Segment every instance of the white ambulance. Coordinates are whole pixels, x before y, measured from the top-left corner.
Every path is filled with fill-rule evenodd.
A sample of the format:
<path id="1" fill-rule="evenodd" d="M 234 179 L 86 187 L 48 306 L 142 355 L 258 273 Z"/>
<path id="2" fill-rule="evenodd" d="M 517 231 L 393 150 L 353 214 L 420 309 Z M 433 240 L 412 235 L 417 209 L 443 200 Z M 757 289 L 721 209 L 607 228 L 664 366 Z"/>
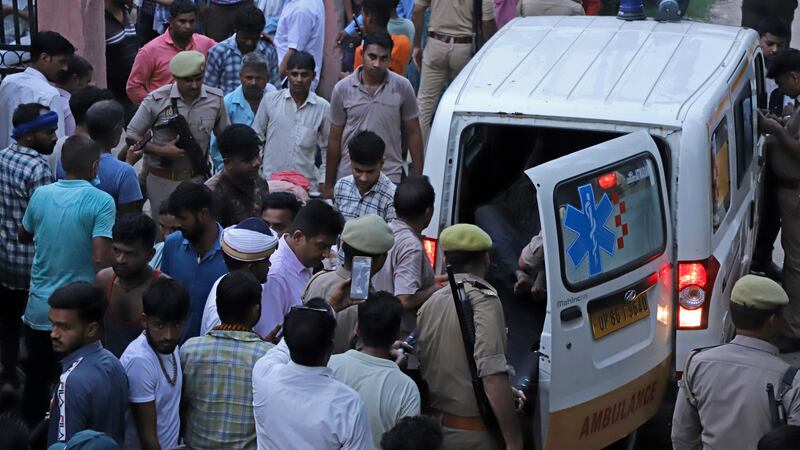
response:
<path id="1" fill-rule="evenodd" d="M 754 30 L 690 22 L 622 21 L 612 17 L 530 17 L 511 21 L 486 44 L 442 95 L 427 146 L 425 172 L 438 192 L 433 222 L 424 232 L 426 251 L 440 273 L 444 268 L 436 240 L 441 229 L 456 222 L 476 223 L 492 236 L 494 243 L 489 280 L 501 294 L 509 335 L 509 357 L 515 368 L 514 382 L 529 384 L 538 412 L 529 419 L 537 447 L 551 449 L 598 449 L 627 436 L 656 413 L 666 388 L 672 389 L 690 349 L 728 341 L 734 332 L 726 311 L 733 282 L 748 271 L 755 239 L 763 161 L 756 129 L 756 105 L 764 99 L 764 62 Z M 520 250 L 540 231 L 544 239 L 547 301 L 539 304 L 513 293 L 514 275 Z"/>

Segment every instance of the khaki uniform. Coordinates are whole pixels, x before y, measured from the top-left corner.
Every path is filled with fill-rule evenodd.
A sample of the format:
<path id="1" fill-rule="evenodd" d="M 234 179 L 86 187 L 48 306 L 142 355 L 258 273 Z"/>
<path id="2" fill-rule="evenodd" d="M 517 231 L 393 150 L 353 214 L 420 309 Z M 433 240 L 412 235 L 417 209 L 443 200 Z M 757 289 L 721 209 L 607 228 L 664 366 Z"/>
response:
<path id="1" fill-rule="evenodd" d="M 456 77 L 471 58 L 473 47 L 471 37 L 473 33 L 472 19 L 473 0 L 415 0 L 415 5 L 430 7 L 429 34 L 442 36 L 445 41 L 428 36 L 424 49 L 418 96 L 420 124 L 423 134 L 423 143 L 427 142 L 433 116 L 436 109 L 445 83 L 451 81 Z M 494 21 L 494 5 L 492 0 L 482 0 L 482 21 Z M 461 38 L 455 43 L 452 38 Z"/>
<path id="2" fill-rule="evenodd" d="M 672 440 L 674 449 L 755 449 L 760 438 L 772 429 L 766 385 L 772 383 L 777 394 L 780 389 L 782 378 L 789 365 L 778 357 L 778 349 L 769 343 L 760 339 L 739 335 L 729 344 L 699 352 L 692 358 L 681 382 L 672 422 Z M 795 377 L 793 386 L 783 398 L 789 424 L 796 425 L 800 422 L 800 374 Z M 691 391 L 696 399 L 695 405 L 687 398 L 687 389 Z"/>
<path id="3" fill-rule="evenodd" d="M 155 90 L 146 96 L 128 126 L 127 133 L 142 136 L 159 121 L 173 114 L 171 101 L 172 97 L 177 99 L 178 112 L 185 117 L 195 140 L 207 157 L 212 132 L 219 136 L 230 123 L 223 101 L 224 96 L 221 90 L 203 85 L 200 94 L 190 103 L 186 103 L 180 95 L 175 82 Z M 175 160 L 167 161 L 152 155 L 145 155 L 144 170 L 147 175 L 147 194 L 150 201 L 151 215 L 156 218 L 161 202 L 167 199 L 180 182 L 187 180 L 203 181 L 202 176 L 194 172 L 187 156 Z M 152 143 L 163 144 L 176 138 L 177 134 L 170 128 L 155 129 Z M 163 171 L 170 171 L 172 176 L 168 177 L 154 175 L 150 169 L 154 169 L 164 175 Z"/>
<path id="4" fill-rule="evenodd" d="M 520 0 L 517 9 L 518 15 L 522 17 L 533 16 L 563 16 L 586 15 L 581 2 L 577 0 Z"/>
<path id="5" fill-rule="evenodd" d="M 334 271 L 323 271 L 316 274 L 311 278 L 301 296 L 301 300 L 305 303 L 313 298 L 320 297 L 327 300 L 331 292 L 338 286 L 351 277 L 351 271 L 341 267 Z M 350 349 L 354 348 L 353 344 L 355 337 L 355 327 L 357 323 L 358 315 L 358 310 L 357 306 L 351 306 L 337 313 L 336 319 L 337 321 L 333 354 L 343 353 Z M 372 285 L 369 290 L 372 291 Z"/>
<path id="6" fill-rule="evenodd" d="M 420 308 L 417 315 L 417 353 L 420 363 L 421 376 L 427 382 L 430 392 L 430 406 L 438 412 L 446 415 L 473 418 L 480 416 L 473 388 L 451 290 L 446 288 L 436 292 Z M 478 374 L 481 377 L 507 372 L 505 323 L 502 305 L 495 289 L 485 280 L 471 274 L 456 274 L 456 280 L 464 282 L 465 291 L 472 305 L 475 325 L 475 349 L 474 353 Z M 488 431 L 469 431 L 456 429 L 444 426 L 444 449 L 491 449 L 498 447 Z"/>
<path id="7" fill-rule="evenodd" d="M 800 339 L 800 155 L 791 154 L 776 143 L 772 142 L 767 150 L 770 152 L 768 160 L 776 179 L 777 192 L 782 231 L 781 242 L 785 255 L 784 260 L 782 285 L 789 298 L 789 304 L 783 308 L 781 314 L 786 324 L 785 334 L 795 337 Z M 786 124 L 786 128 L 790 135 L 796 139 L 800 140 L 800 114 L 796 109 L 794 113 Z"/>

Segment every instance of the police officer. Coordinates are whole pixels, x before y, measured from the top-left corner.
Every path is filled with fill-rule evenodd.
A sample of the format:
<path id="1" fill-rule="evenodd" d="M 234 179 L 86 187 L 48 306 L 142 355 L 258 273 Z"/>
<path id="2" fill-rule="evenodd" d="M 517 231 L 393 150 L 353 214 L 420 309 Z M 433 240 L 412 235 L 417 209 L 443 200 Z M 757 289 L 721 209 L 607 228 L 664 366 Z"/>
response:
<path id="1" fill-rule="evenodd" d="M 480 416 L 451 290 L 447 288 L 436 291 L 417 312 L 417 354 L 422 378 L 427 382 L 430 392 L 430 405 L 442 423 L 444 435 L 444 449 L 488 449 L 499 448 L 498 443 L 487 430 L 486 425 Z M 522 394 L 511 388 L 507 374 L 505 324 L 502 305 L 495 289 L 484 279 L 490 263 L 489 251 L 493 240 L 476 225 L 458 224 L 447 228 L 440 234 L 439 243 L 444 252 L 446 263 L 452 266 L 457 282 L 463 282 L 466 293 L 472 306 L 475 325 L 474 357 L 480 378 L 508 449 L 521 449 L 523 444 L 514 406 L 514 397 Z"/>
<path id="2" fill-rule="evenodd" d="M 204 73 L 204 57 L 202 53 L 193 50 L 178 53 L 170 62 L 170 69 L 175 81 L 154 91 L 147 95 L 128 126 L 127 137 L 129 144 L 139 142 L 148 130 L 153 130 L 153 138 L 144 148 L 147 197 L 150 201 L 151 215 L 156 216 L 160 205 L 182 181 L 189 180 L 200 182 L 204 181 L 204 177 L 192 164 L 186 148 L 181 148 L 176 145 L 179 136 L 174 127 L 164 126 L 153 126 L 177 113 L 185 117 L 192 135 L 202 153 L 202 158 L 208 158 L 208 151 L 212 132 L 219 136 L 229 124 L 229 119 L 223 103 L 223 94 L 221 90 L 203 85 Z M 177 112 L 173 106 L 177 104 Z"/>
<path id="3" fill-rule="evenodd" d="M 781 351 L 792 351 L 800 348 L 800 218 L 799 210 L 800 202 L 797 198 L 800 194 L 800 114 L 796 110 L 782 126 L 782 118 L 771 115 L 765 116 L 761 115 L 759 119 L 759 129 L 770 134 L 767 160 L 774 175 L 773 184 L 777 199 L 782 230 L 781 242 L 785 255 L 784 259 L 782 283 L 789 299 L 789 305 L 781 311 L 785 322 L 783 334 L 791 339 L 782 339 Z M 775 55 L 767 77 L 775 79 L 780 89 L 789 97 L 796 98 L 800 93 L 800 51 L 793 49 L 787 49 Z"/>
<path id="4" fill-rule="evenodd" d="M 346 222 L 341 236 L 344 264 L 334 271 L 322 271 L 311 278 L 302 295 L 302 299 L 304 303 L 313 298 L 319 297 L 329 299 L 334 289 L 349 280 L 352 276 L 352 261 L 355 256 L 371 257 L 371 270 L 370 277 L 376 274 L 383 266 L 386 260 L 387 254 L 394 244 L 394 237 L 392 231 L 383 219 L 375 214 L 369 214 Z M 337 312 L 337 322 L 333 354 L 343 353 L 354 347 L 355 327 L 358 316 L 357 307 L 353 305 Z M 373 291 L 371 281 L 368 290 Z"/>
<path id="5" fill-rule="evenodd" d="M 786 292 L 772 279 L 747 274 L 735 284 L 731 294 L 730 313 L 737 335 L 730 343 L 690 354 L 685 367 L 673 416 L 672 435 L 673 448 L 677 450 L 706 448 L 723 449 L 755 449 L 760 438 L 776 425 L 771 422 L 772 410 L 767 393 L 767 383 L 773 384 L 775 394 L 779 393 L 789 365 L 778 356 L 778 349 L 768 341 L 777 335 L 776 324 L 780 308 L 789 302 Z M 783 402 L 789 424 L 800 424 L 800 379 L 790 373 Z"/>

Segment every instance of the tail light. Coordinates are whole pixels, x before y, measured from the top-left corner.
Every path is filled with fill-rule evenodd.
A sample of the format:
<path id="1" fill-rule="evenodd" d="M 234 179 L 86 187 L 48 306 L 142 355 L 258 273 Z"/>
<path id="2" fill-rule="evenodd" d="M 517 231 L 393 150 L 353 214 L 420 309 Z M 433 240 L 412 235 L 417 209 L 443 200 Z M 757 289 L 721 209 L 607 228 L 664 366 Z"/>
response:
<path id="1" fill-rule="evenodd" d="M 678 329 L 707 329 L 711 297 L 715 279 L 719 269 L 719 262 L 712 257 L 704 261 L 678 263 Z"/>
<path id="2" fill-rule="evenodd" d="M 436 265 L 436 258 L 438 243 L 439 242 L 435 239 L 427 237 L 423 237 L 422 240 L 425 254 L 434 270 Z"/>

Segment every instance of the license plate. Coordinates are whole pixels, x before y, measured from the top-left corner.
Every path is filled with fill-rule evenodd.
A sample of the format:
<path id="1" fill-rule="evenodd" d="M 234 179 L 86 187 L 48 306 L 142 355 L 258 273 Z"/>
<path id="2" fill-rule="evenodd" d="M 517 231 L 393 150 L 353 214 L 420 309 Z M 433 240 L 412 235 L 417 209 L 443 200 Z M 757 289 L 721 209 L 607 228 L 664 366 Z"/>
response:
<path id="1" fill-rule="evenodd" d="M 596 311 L 590 314 L 593 338 L 598 339 L 627 326 L 649 316 L 650 312 L 647 301 L 647 297 L 646 293 L 640 293 L 633 301 L 615 305 Z"/>

